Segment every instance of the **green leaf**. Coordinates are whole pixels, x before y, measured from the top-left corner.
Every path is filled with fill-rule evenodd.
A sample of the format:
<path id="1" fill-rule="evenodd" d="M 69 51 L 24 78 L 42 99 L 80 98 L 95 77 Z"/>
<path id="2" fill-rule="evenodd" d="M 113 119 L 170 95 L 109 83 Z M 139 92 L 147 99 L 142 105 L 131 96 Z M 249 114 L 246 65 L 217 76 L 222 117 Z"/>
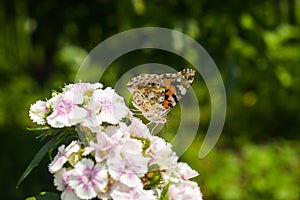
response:
<path id="1" fill-rule="evenodd" d="M 164 188 L 159 199 L 160 200 L 168 200 L 168 189 L 170 185 L 170 181 Z"/>
<path id="2" fill-rule="evenodd" d="M 63 131 L 59 130 L 61 131 L 54 129 L 48 129 L 50 130 L 45 129 L 46 131 L 42 133 L 38 136 L 35 138 L 37 139 L 41 141 L 42 141 L 49 136 L 53 136 L 58 133 Z"/>
<path id="3" fill-rule="evenodd" d="M 27 127 L 26 129 L 31 131 L 35 131 L 48 130 L 52 128 L 49 126 L 41 126 L 43 127 L 39 127 L 31 128 Z"/>
<path id="4" fill-rule="evenodd" d="M 60 199 L 60 195 L 56 193 L 50 192 L 41 192 L 41 193 L 35 196 L 26 198 L 26 200 L 58 200 Z"/>
<path id="5" fill-rule="evenodd" d="M 19 186 L 23 181 L 31 172 L 40 162 L 45 155 L 47 154 L 48 150 L 56 145 L 57 137 L 54 137 L 46 143 L 39 151 L 35 156 L 22 175 L 18 181 L 16 188 L 20 187 Z"/>

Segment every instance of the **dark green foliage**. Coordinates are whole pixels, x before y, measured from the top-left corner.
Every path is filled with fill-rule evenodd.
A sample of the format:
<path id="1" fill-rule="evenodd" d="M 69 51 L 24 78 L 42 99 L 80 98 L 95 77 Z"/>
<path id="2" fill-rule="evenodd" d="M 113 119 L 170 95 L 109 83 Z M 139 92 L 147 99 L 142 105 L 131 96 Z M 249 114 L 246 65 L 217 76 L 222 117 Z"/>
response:
<path id="1" fill-rule="evenodd" d="M 29 176 L 33 169 L 39 165 L 41 161 L 45 156 L 48 152 L 51 152 L 56 148 L 64 142 L 62 141 L 71 140 L 68 138 L 72 138 L 76 137 L 77 133 L 73 128 L 57 129 L 49 129 L 49 127 L 45 126 L 44 127 L 36 128 L 32 128 L 29 130 L 36 131 L 45 131 L 36 138 L 41 140 L 42 141 L 47 137 L 52 137 L 38 152 L 34 157 L 23 173 L 21 177 L 19 179 L 16 188 L 20 187 L 19 186 L 24 180 L 27 176 Z"/>

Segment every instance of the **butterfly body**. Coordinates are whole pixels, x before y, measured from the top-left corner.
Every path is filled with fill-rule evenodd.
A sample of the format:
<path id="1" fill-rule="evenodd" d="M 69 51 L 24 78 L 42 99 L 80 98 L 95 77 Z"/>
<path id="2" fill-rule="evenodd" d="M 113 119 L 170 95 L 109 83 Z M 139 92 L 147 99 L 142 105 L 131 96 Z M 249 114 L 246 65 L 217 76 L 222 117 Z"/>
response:
<path id="1" fill-rule="evenodd" d="M 152 122 L 159 123 L 166 123 L 166 119 L 165 117 L 167 114 L 186 93 L 188 89 L 191 85 L 194 79 L 195 75 L 195 70 L 191 69 L 184 69 L 176 73 L 167 73 L 159 75 L 155 74 L 142 74 L 138 76 L 133 78 L 128 82 L 127 86 L 133 97 L 132 103 L 137 109 L 141 111 L 145 118 Z"/>

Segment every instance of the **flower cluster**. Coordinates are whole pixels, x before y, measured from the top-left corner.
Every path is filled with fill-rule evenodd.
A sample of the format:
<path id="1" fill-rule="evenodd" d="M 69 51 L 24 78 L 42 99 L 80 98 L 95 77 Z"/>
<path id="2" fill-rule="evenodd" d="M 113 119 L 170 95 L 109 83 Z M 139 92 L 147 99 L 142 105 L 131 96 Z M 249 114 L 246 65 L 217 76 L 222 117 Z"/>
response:
<path id="1" fill-rule="evenodd" d="M 74 125 L 81 124 L 93 130 L 99 129 L 101 124 L 105 122 L 116 125 L 122 118 L 131 113 L 124 103 L 123 98 L 116 94 L 114 90 L 111 88 L 102 89 L 102 84 L 98 83 L 97 84 L 83 83 L 69 84 L 63 88 L 63 92 L 59 93 L 53 93 L 52 98 L 47 101 L 38 101 L 31 106 L 29 114 L 32 121 L 38 124 L 43 125 L 47 124 L 54 128 L 58 128 L 69 127 Z"/>
<path id="2" fill-rule="evenodd" d="M 47 125 L 53 128 L 76 127 L 80 140 L 74 140 L 69 144 L 59 146 L 57 154 L 49 165 L 49 170 L 54 176 L 54 184 L 58 190 L 62 192 L 61 199 L 92 199 L 96 198 L 103 199 L 150 199 L 202 199 L 202 195 L 196 182 L 188 180 L 198 175 L 196 171 L 192 169 L 185 163 L 178 162 L 178 158 L 171 145 L 161 138 L 150 134 L 149 129 L 141 120 L 134 117 L 120 96 L 111 88 L 103 88 L 101 84 L 77 83 L 65 86 L 61 93 L 54 93 L 52 98 L 47 101 L 38 101 L 30 107 L 30 116 L 33 121 L 42 125 Z"/>

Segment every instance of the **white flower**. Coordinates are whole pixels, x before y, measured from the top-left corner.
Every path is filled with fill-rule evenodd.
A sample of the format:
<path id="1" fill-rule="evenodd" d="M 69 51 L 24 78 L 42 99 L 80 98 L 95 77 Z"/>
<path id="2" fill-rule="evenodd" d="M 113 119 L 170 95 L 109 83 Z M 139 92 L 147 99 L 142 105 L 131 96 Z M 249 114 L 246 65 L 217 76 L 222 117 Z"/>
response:
<path id="1" fill-rule="evenodd" d="M 116 147 L 119 150 L 123 152 L 134 154 L 139 154 L 139 156 L 142 152 L 142 143 L 138 140 L 136 139 L 123 137 L 121 138 L 114 137 L 115 135 L 111 137 L 114 138 L 114 143 Z"/>
<path id="2" fill-rule="evenodd" d="M 88 111 L 89 114 L 87 118 L 83 121 L 82 125 L 89 128 L 90 129 L 94 132 L 100 131 L 99 127 L 102 123 L 103 122 L 107 122 L 111 124 L 118 124 L 120 120 L 127 116 L 130 112 L 128 108 L 126 106 L 124 102 L 124 99 L 118 95 L 117 95 L 115 91 L 109 87 L 104 90 L 100 89 L 95 90 L 85 107 Z"/>
<path id="3" fill-rule="evenodd" d="M 138 178 L 144 176 L 148 169 L 148 164 L 149 158 L 146 158 L 139 154 L 133 154 L 124 152 L 116 151 L 108 157 L 107 162 L 109 174 L 110 174 L 112 178 L 121 182 L 129 187 L 137 187 L 137 186 L 142 184 L 140 179 Z"/>
<path id="4" fill-rule="evenodd" d="M 168 189 L 168 196 L 169 200 L 176 200 L 180 199 L 189 200 L 202 200 L 202 195 L 198 186 L 197 183 L 190 181 L 182 181 L 178 186 L 174 184 L 171 184 Z"/>
<path id="5" fill-rule="evenodd" d="M 142 152 L 142 142 L 136 139 L 130 138 L 130 135 L 125 134 L 122 129 L 118 128 L 114 126 L 110 126 L 105 129 L 105 133 L 101 131 L 97 133 L 97 142 L 92 141 L 91 140 L 90 145 L 86 151 L 87 153 L 90 151 L 95 151 L 95 159 L 97 162 L 101 162 L 107 158 L 111 152 L 112 152 L 116 149 L 123 151 L 128 153 L 139 154 Z"/>
<path id="6" fill-rule="evenodd" d="M 114 136 L 115 138 L 115 139 L 123 137 L 125 135 L 123 131 L 120 131 L 120 128 L 116 126 L 109 126 L 104 128 L 104 132 L 113 139 Z"/>
<path id="7" fill-rule="evenodd" d="M 141 138 L 149 138 L 151 135 L 148 128 L 140 119 L 133 117 L 131 119 L 131 123 L 128 128 L 128 132 L 134 137 Z"/>
<path id="8" fill-rule="evenodd" d="M 95 164 L 94 166 L 94 162 L 90 159 L 84 158 L 76 164 L 70 175 L 68 183 L 74 190 L 77 196 L 82 199 L 91 199 L 96 197 L 98 192 L 100 192 L 107 186 L 108 182 L 108 176 L 107 171 L 105 165 L 99 164 Z"/>
<path id="9" fill-rule="evenodd" d="M 76 195 L 74 192 L 74 191 L 68 184 L 68 182 L 70 174 L 71 171 L 67 171 L 65 167 L 54 174 L 55 179 L 54 180 L 54 184 L 57 188 L 59 191 L 63 191 L 61 195 L 61 199 L 64 200 L 80 200 Z"/>
<path id="10" fill-rule="evenodd" d="M 65 190 L 67 186 L 67 182 L 68 176 L 66 172 L 67 172 L 66 169 L 67 168 L 63 168 L 61 169 L 54 174 L 54 186 L 56 186 L 57 190 L 62 191 L 64 191 Z"/>
<path id="11" fill-rule="evenodd" d="M 84 83 L 80 82 L 78 83 L 70 84 L 66 85 L 63 89 L 64 92 L 69 90 L 73 90 L 74 89 L 84 91 L 84 94 L 86 91 L 99 89 L 103 88 L 103 85 L 100 83 L 92 83 L 94 84 L 88 83 Z"/>
<path id="12" fill-rule="evenodd" d="M 61 196 L 61 200 L 82 200 L 78 197 L 77 197 L 73 189 L 69 189 L 67 188 L 66 190 L 62 192 Z"/>
<path id="13" fill-rule="evenodd" d="M 150 156 L 151 157 L 150 164 L 158 164 L 160 167 L 160 169 L 169 170 L 173 170 L 177 166 L 177 162 L 178 158 L 176 155 L 176 153 L 172 151 L 171 147 L 172 147 L 170 143 L 168 143 L 164 140 L 163 139 L 156 136 L 154 136 L 150 138 L 151 142 L 150 146 L 146 151 Z"/>
<path id="14" fill-rule="evenodd" d="M 46 121 L 46 115 L 49 113 L 50 109 L 50 104 L 48 102 L 40 101 L 40 100 L 35 103 L 36 104 L 31 105 L 29 113 L 30 119 L 34 122 L 41 125 L 45 125 Z"/>
<path id="15" fill-rule="evenodd" d="M 94 97 L 92 96 L 89 100 L 86 106 L 84 107 L 87 109 L 88 113 L 88 117 L 83 121 L 81 125 L 88 128 L 93 132 L 101 131 L 101 126 L 102 121 L 97 118 L 96 115 L 98 114 L 100 107 L 99 109 L 99 105 Z"/>
<path id="16" fill-rule="evenodd" d="M 70 126 L 75 125 L 79 123 L 85 119 L 88 115 L 88 111 L 84 108 L 81 106 L 83 99 L 80 95 L 74 95 L 74 93 L 69 91 L 67 91 L 67 92 L 59 94 L 51 99 L 50 100 L 53 104 L 53 113 L 47 117 L 47 120 L 48 124 L 55 128 L 69 127 Z"/>
<path id="17" fill-rule="evenodd" d="M 103 85 L 99 83 L 92 84 L 88 83 L 83 83 L 79 83 L 71 84 L 66 86 L 63 89 L 64 92 L 69 92 L 73 94 L 73 99 L 76 99 L 78 104 L 79 104 L 86 109 L 87 113 L 88 116 L 82 121 L 82 125 L 86 127 L 96 127 L 98 128 L 101 123 L 96 119 L 95 118 L 95 113 L 97 108 L 92 106 L 94 105 L 92 96 L 95 90 L 102 89 Z"/>
<path id="18" fill-rule="evenodd" d="M 104 90 L 96 90 L 93 94 L 91 101 L 93 103 L 88 105 L 88 109 L 96 114 L 96 119 L 100 122 L 107 122 L 112 124 L 116 124 L 123 118 L 129 114 L 129 110 L 126 106 L 123 98 L 116 94 L 114 90 L 109 87 Z"/>
<path id="19" fill-rule="evenodd" d="M 186 163 L 179 162 L 177 168 L 178 166 L 178 173 L 181 179 L 182 178 L 183 180 L 187 180 L 195 177 L 199 175 L 197 171 L 194 170 Z"/>
<path id="20" fill-rule="evenodd" d="M 178 163 L 178 157 L 172 149 L 172 145 L 161 138 L 151 135 L 149 129 L 140 119 L 133 117 L 129 109 L 125 104 L 124 99 L 111 88 L 102 89 L 102 84 L 98 83 L 94 84 L 81 83 L 70 84 L 65 86 L 62 93 L 55 93 L 51 99 L 46 102 L 38 101 L 30 107 L 29 115 L 32 121 L 41 124 L 48 124 L 55 128 L 62 128 L 76 125 L 79 136 L 85 142 L 72 141 L 66 148 L 64 144 L 58 148 L 58 152 L 49 166 L 49 171 L 54 174 L 54 185 L 61 193 L 61 199 L 66 200 L 100 199 L 129 200 L 153 200 L 159 198 L 162 194 L 162 186 L 170 184 L 167 193 L 168 199 L 189 199 L 202 200 L 202 195 L 197 183 L 188 180 L 199 174 L 186 163 Z M 152 180 L 151 173 L 147 173 L 150 166 L 159 179 L 155 181 L 156 175 Z M 150 184 L 152 189 L 144 190 L 145 186 Z"/>
<path id="21" fill-rule="evenodd" d="M 111 197 L 115 200 L 153 200 L 157 199 L 152 190 L 143 190 L 142 186 L 138 187 L 130 188 L 125 185 L 124 185 L 121 183 L 117 182 L 117 184 L 116 182 L 111 190 Z"/>
<path id="22" fill-rule="evenodd" d="M 101 162 L 105 159 L 106 159 L 109 154 L 114 148 L 113 142 L 110 137 L 109 137 L 103 132 L 99 132 L 97 135 L 97 143 L 93 142 L 94 141 L 90 142 L 90 146 L 95 150 L 95 159 L 97 162 Z"/>
<path id="23" fill-rule="evenodd" d="M 68 145 L 69 146 L 65 148 L 65 145 L 61 145 L 58 149 L 58 153 L 57 154 L 54 158 L 53 160 L 49 165 L 49 171 L 52 173 L 54 173 L 60 170 L 64 164 L 68 161 L 69 157 L 74 153 L 75 153 L 79 152 L 80 148 L 80 145 L 78 141 L 73 141 Z"/>

